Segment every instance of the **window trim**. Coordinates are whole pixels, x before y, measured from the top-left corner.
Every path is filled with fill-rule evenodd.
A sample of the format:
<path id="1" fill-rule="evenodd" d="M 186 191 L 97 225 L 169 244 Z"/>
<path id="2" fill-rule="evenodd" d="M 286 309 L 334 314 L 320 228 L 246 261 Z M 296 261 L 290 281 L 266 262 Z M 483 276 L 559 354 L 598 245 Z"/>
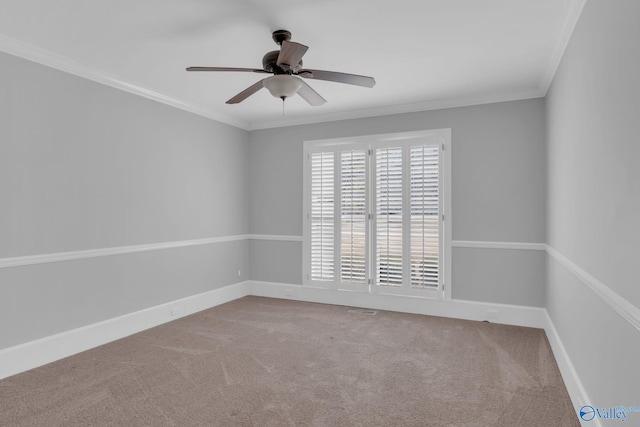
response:
<path id="1" fill-rule="evenodd" d="M 343 291 L 357 290 L 358 292 L 391 295 L 403 294 L 415 297 L 451 299 L 452 227 L 451 145 L 451 128 L 442 128 L 438 129 L 380 134 L 338 138 L 313 140 L 304 140 L 303 147 L 303 225 L 302 282 L 303 286 L 336 289 Z M 419 290 L 418 296 L 415 292 L 401 293 L 388 293 L 376 286 L 369 285 L 365 290 L 356 286 L 343 286 L 337 289 L 334 283 L 338 283 L 338 277 L 326 287 L 309 279 L 308 269 L 311 261 L 310 246 L 310 215 L 309 208 L 311 203 L 310 158 L 312 152 L 325 151 L 328 147 L 338 154 L 341 146 L 355 144 L 367 144 L 373 148 L 396 141 L 402 141 L 425 137 L 441 137 L 442 147 L 440 153 L 442 157 L 440 179 L 442 203 L 441 207 L 444 220 L 441 221 L 442 233 L 441 249 L 442 253 L 440 272 L 442 279 L 442 291 Z M 373 277 L 370 270 L 376 268 L 373 262 L 374 250 L 369 250 L 367 256 L 367 277 Z M 334 258 L 340 256 L 339 234 L 335 235 L 339 236 L 335 240 L 338 244 L 335 248 Z M 376 190 L 372 188 L 368 193 L 368 198 L 374 197 L 371 192 Z M 340 233 L 338 227 L 335 233 Z M 336 275 L 340 274 L 336 268 Z"/>

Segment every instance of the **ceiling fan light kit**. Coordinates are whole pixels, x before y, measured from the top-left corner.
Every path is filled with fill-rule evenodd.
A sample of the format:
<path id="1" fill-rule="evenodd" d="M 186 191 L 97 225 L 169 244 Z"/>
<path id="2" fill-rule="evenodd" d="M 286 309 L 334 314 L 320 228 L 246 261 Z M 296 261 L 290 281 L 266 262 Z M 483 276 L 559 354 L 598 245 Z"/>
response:
<path id="1" fill-rule="evenodd" d="M 296 94 L 303 84 L 300 78 L 292 75 L 280 74 L 282 75 L 275 75 L 262 80 L 263 87 L 269 90 L 272 96 L 283 99 L 290 97 Z"/>
<path id="2" fill-rule="evenodd" d="M 227 101 L 226 104 L 235 104 L 241 102 L 264 87 L 275 97 L 283 100 L 296 94 L 300 96 L 312 106 L 318 106 L 323 104 L 327 101 L 305 82 L 301 78 L 336 82 L 372 88 L 375 84 L 375 80 L 371 77 L 330 71 L 307 69 L 302 69 L 302 58 L 308 49 L 308 47 L 299 43 L 291 42 L 291 33 L 286 30 L 277 30 L 272 33 L 272 39 L 282 48 L 278 51 L 271 51 L 264 55 L 262 62 L 263 68 L 259 69 L 223 67 L 188 67 L 186 71 L 229 71 L 263 73 L 273 74 L 274 75 L 257 82 Z"/>

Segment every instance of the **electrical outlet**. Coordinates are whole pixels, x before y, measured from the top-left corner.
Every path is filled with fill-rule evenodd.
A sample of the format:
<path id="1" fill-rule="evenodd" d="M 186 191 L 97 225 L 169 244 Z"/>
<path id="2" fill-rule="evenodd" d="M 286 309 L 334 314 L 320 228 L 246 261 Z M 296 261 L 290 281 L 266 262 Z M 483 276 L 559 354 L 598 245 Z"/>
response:
<path id="1" fill-rule="evenodd" d="M 238 271 L 238 276 L 241 277 L 242 272 L 240 268 Z"/>

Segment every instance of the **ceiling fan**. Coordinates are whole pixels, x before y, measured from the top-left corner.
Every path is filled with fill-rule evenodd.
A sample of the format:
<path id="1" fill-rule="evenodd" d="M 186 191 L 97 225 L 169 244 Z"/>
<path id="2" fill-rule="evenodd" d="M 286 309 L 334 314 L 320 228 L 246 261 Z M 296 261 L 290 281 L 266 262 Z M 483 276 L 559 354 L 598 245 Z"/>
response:
<path id="1" fill-rule="evenodd" d="M 327 102 L 324 98 L 300 78 L 330 81 L 372 88 L 375 84 L 374 78 L 365 76 L 329 71 L 302 68 L 302 58 L 309 47 L 299 43 L 291 42 L 291 33 L 286 30 L 277 30 L 272 33 L 273 40 L 281 46 L 280 50 L 270 51 L 262 59 L 263 69 L 223 67 L 209 67 L 195 66 L 186 68 L 187 71 L 229 71 L 274 74 L 257 82 L 228 100 L 226 104 L 238 104 L 264 87 L 268 89 L 273 96 L 283 100 L 297 93 L 312 106 L 318 106 Z"/>

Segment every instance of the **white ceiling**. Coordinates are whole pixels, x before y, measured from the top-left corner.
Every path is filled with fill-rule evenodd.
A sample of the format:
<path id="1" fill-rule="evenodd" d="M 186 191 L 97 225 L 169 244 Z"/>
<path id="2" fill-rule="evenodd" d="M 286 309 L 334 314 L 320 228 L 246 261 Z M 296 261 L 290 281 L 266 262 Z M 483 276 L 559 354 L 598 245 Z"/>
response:
<path id="1" fill-rule="evenodd" d="M 0 50 L 30 59 L 247 129 L 367 116 L 544 96 L 585 0 L 132 0 L 1 0 L 0 5 Z M 305 67 L 373 76 L 378 84 L 372 89 L 322 81 L 307 80 L 328 102 L 320 107 L 311 107 L 298 96 L 286 100 L 284 118 L 281 102 L 263 89 L 238 105 L 225 105 L 225 101 L 265 76 L 252 73 L 186 73 L 186 66 L 223 66 L 261 68 L 262 55 L 279 47 L 271 40 L 271 31 L 282 28 L 293 32 L 292 40 L 311 47 L 304 57 Z"/>

